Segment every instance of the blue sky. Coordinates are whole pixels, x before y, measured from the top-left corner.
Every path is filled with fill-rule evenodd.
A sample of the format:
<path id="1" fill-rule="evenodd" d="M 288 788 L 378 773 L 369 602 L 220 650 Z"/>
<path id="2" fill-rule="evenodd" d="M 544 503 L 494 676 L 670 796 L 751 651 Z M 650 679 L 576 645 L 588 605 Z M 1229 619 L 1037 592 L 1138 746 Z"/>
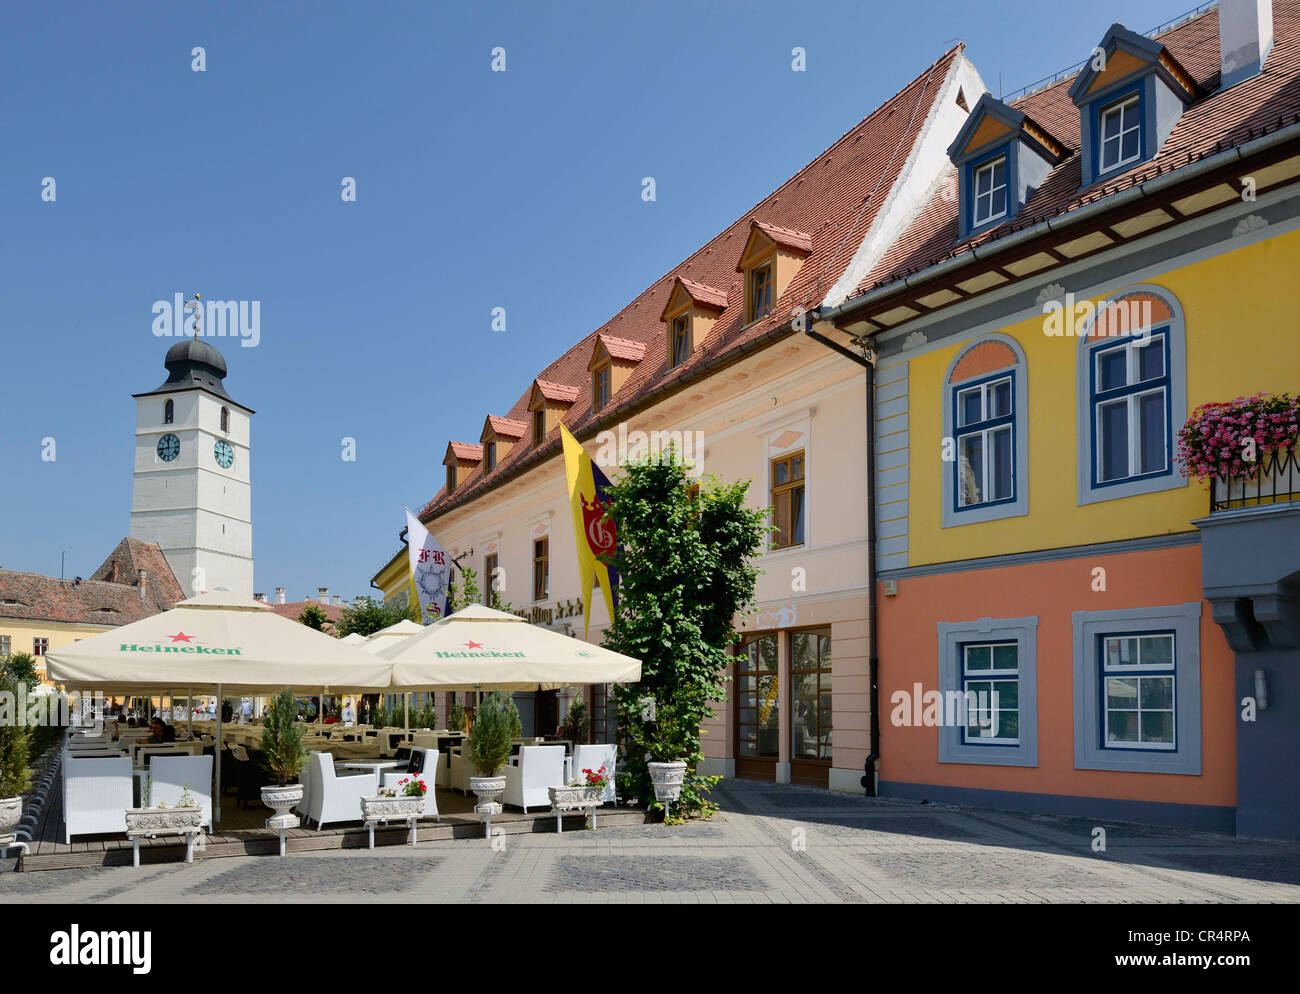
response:
<path id="1" fill-rule="evenodd" d="M 169 2 L 56 6 L 6 2 L 0 29 L 0 499 L 0 567 L 56 574 L 67 551 L 67 574 L 87 576 L 129 529 L 135 394 L 162 383 L 166 340 L 151 334 L 152 302 L 177 294 L 261 301 L 261 342 L 255 349 L 224 342 L 230 395 L 254 410 L 252 470 L 257 590 L 286 586 L 295 600 L 323 585 L 348 597 L 367 592 L 369 578 L 397 547 L 404 502 L 416 508 L 439 488 L 447 439 L 477 440 L 485 414 L 505 412 L 539 369 L 805 164 L 960 39 L 988 85 L 1010 91 L 1084 58 L 1114 20 L 1142 32 L 1183 12 L 1178 2 L 792 3 L 213 3 Z M 356 177 L 357 203 L 340 200 L 342 177 Z M 491 308 L 506 307 L 508 331 L 491 331 Z M 489 71 L 493 47 L 506 48 L 507 72 Z M 642 177 L 656 178 L 657 201 L 641 201 Z M 41 202 L 41 180 L 56 179 L 57 202 Z M 57 461 L 41 461 L 41 439 L 56 438 Z M 807 71 L 790 71 L 793 47 L 806 49 Z M 206 48 L 206 72 L 191 71 L 193 47 Z M 343 437 L 356 438 L 356 462 L 340 459 Z"/>

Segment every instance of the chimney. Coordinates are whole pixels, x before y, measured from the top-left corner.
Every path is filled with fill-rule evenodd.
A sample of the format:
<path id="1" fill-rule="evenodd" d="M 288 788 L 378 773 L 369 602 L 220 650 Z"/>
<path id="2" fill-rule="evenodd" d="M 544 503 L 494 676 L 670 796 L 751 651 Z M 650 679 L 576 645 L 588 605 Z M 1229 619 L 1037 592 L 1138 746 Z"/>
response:
<path id="1" fill-rule="evenodd" d="M 330 600 L 327 587 L 321 586 L 317 588 L 318 590 L 318 601 L 323 604 L 329 604 Z"/>
<path id="2" fill-rule="evenodd" d="M 1220 0 L 1218 13 L 1221 62 L 1221 91 L 1260 73 L 1274 43 L 1272 1 L 1268 0 Z"/>
<path id="3" fill-rule="evenodd" d="M 267 596 L 265 593 L 257 592 L 259 593 L 254 593 L 254 599 L 260 603 L 268 603 Z"/>
<path id="4" fill-rule="evenodd" d="M 333 606 L 342 606 L 342 600 L 341 595 L 333 595 Z"/>
<path id="5" fill-rule="evenodd" d="M 137 569 L 137 576 L 140 600 L 147 601 L 147 583 L 148 571 L 143 568 Z"/>
<path id="6" fill-rule="evenodd" d="M 276 603 L 283 604 L 286 602 L 285 597 L 285 587 L 280 586 L 275 588 L 276 598 Z"/>

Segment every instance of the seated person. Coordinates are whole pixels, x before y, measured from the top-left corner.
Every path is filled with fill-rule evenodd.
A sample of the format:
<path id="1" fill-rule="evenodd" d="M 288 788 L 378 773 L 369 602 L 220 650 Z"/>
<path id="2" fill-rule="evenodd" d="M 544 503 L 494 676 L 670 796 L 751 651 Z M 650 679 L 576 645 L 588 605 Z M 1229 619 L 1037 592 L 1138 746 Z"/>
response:
<path id="1" fill-rule="evenodd" d="M 176 742 L 176 736 L 175 729 L 159 717 L 154 717 L 150 723 L 151 734 L 148 740 L 148 744 L 162 744 Z"/>
<path id="2" fill-rule="evenodd" d="M 323 723 L 327 725 L 339 723 L 339 718 L 336 712 L 331 711 L 325 719 Z"/>

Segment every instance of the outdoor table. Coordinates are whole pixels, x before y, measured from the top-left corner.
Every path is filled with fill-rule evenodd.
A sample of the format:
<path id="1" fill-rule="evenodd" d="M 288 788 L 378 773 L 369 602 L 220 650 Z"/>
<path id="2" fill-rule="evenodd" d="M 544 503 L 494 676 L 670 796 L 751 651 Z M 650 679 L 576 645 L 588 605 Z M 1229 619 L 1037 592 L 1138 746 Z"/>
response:
<path id="1" fill-rule="evenodd" d="M 351 761 L 338 764 L 338 768 L 359 770 L 373 772 L 382 786 L 383 771 L 406 767 L 408 761 L 398 760 L 365 760 L 363 761 Z"/>

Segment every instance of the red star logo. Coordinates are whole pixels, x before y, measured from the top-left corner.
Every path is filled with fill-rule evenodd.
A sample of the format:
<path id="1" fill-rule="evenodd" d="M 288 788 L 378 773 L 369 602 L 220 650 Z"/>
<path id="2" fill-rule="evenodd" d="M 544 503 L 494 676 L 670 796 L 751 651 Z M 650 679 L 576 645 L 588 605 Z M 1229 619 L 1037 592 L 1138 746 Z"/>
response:
<path id="1" fill-rule="evenodd" d="M 469 649 L 476 649 L 483 648 L 481 644 L 471 640 L 463 644 Z"/>
<path id="2" fill-rule="evenodd" d="M 187 635 L 182 632 L 180 632 L 170 637 L 172 643 L 180 642 L 184 642 L 188 644 L 192 644 L 192 640 L 196 637 L 192 635 Z"/>

